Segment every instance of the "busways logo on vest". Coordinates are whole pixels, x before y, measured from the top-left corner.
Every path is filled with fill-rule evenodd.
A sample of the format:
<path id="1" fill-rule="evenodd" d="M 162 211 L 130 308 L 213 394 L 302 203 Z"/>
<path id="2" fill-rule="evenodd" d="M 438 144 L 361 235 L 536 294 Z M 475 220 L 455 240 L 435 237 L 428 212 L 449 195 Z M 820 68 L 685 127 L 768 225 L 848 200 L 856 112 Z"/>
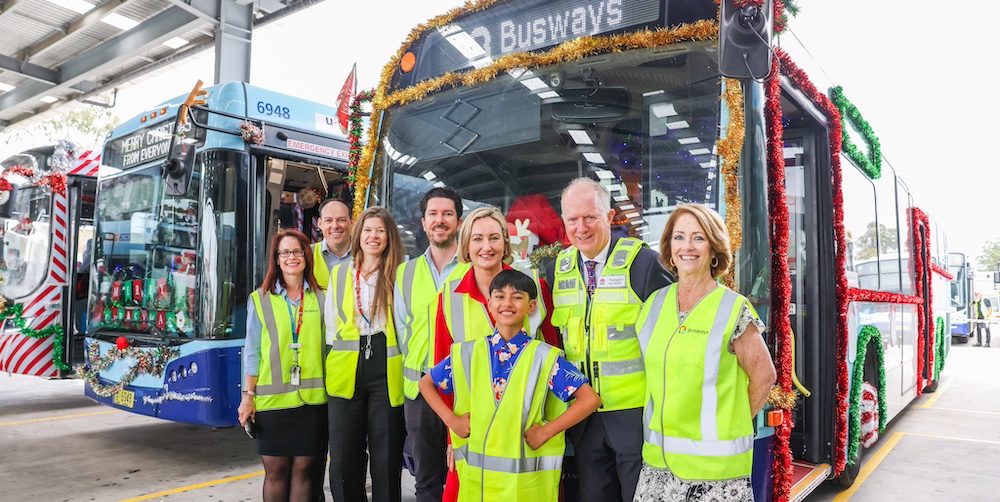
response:
<path id="1" fill-rule="evenodd" d="M 691 328 L 690 331 L 693 334 L 706 335 L 710 334 L 708 330 L 697 329 Z M 681 325 L 678 331 L 679 334 L 686 334 L 690 329 L 685 325 Z"/>

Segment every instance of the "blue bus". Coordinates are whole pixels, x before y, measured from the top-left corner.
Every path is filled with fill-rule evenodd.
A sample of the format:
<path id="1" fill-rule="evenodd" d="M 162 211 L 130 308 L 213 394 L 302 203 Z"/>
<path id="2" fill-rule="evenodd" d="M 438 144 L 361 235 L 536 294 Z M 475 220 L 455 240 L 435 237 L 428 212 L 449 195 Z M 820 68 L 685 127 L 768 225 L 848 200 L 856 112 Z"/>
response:
<path id="1" fill-rule="evenodd" d="M 561 190 L 573 179 L 584 175 L 603 184 L 612 196 L 614 235 L 641 238 L 656 250 L 668 216 L 680 203 L 702 203 L 714 208 L 725 217 L 734 241 L 734 271 L 725 283 L 751 300 L 770 328 L 766 335 L 778 372 L 777 398 L 757 417 L 752 481 L 756 500 L 800 500 L 828 478 L 849 486 L 858 476 L 861 457 L 885 424 L 922 393 L 934 390 L 947 346 L 941 339 L 952 308 L 948 300 L 947 243 L 943 231 L 917 207 L 908 187 L 870 143 L 866 160 L 842 146 L 848 119 L 833 88 L 820 90 L 780 47 L 757 47 L 781 63 L 752 70 L 753 78 L 724 78 L 718 3 L 711 0 L 510 0 L 473 2 L 418 25 L 386 66 L 373 98 L 372 125 L 359 168 L 371 172 L 372 188 L 367 201 L 388 205 L 402 230 L 420 235 L 419 197 L 430 187 L 443 184 L 455 188 L 470 208 L 486 203 L 501 208 L 516 237 L 516 254 L 544 267 L 553 250 L 568 244 L 559 214 Z M 859 285 L 848 240 L 863 235 L 871 221 L 895 235 L 872 248 L 873 256 L 894 254 L 894 261 Z M 875 423 L 861 422 L 860 407 L 873 405 L 883 411 Z M 760 33 L 743 33 L 747 48 L 765 39 Z M 421 252 L 427 241 L 410 241 L 410 255 Z M 722 12 L 733 12 L 734 0 L 722 0 Z M 773 3 L 759 2 L 769 14 Z"/>
<path id="2" fill-rule="evenodd" d="M 173 98 L 124 123 L 109 134 L 104 146 L 103 165 L 115 174 L 99 176 L 86 346 L 86 363 L 81 368 L 87 395 L 101 404 L 163 419 L 217 427 L 237 425 L 247 296 L 264 278 L 268 242 L 279 227 L 296 227 L 319 242 L 317 201 L 345 190 L 349 149 L 346 137 L 341 134 L 334 108 L 240 83 L 228 83 L 201 90 L 199 84 L 190 96 Z"/>

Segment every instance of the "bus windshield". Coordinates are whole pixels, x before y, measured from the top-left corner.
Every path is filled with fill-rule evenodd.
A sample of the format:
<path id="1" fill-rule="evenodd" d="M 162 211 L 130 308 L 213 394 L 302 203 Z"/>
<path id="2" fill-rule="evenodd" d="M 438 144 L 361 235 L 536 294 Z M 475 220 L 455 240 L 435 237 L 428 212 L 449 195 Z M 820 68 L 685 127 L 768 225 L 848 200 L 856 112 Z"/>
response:
<path id="1" fill-rule="evenodd" d="M 720 85 L 714 42 L 691 42 L 658 49 L 640 49 L 596 56 L 528 71 L 512 71 L 475 86 L 450 89 L 388 111 L 389 127 L 377 157 L 389 175 L 389 202 L 412 256 L 427 246 L 420 228 L 419 198 L 433 186 L 447 185 L 459 190 L 466 201 L 466 210 L 485 204 L 498 206 L 506 213 L 522 255 L 533 246 L 566 242 L 559 216 L 559 192 L 573 179 L 584 175 L 600 180 L 610 191 L 616 211 L 613 224 L 616 235 L 643 238 L 656 246 L 672 206 L 693 201 L 717 207 L 719 190 L 718 169 L 714 155 L 721 123 Z"/>
<path id="2" fill-rule="evenodd" d="M 48 187 L 35 187 L 26 181 L 22 184 L 14 183 L 6 202 L 0 205 L 0 230 L 2 237 L 0 244 L 0 292 L 7 298 L 16 299 L 28 294 L 35 290 L 46 277 L 51 236 L 50 231 L 50 203 L 51 195 Z"/>
<path id="3" fill-rule="evenodd" d="M 167 195 L 159 164 L 130 170 L 101 180 L 98 187 L 97 235 L 95 251 L 97 273 L 93 277 L 90 323 L 92 327 L 135 334 L 149 334 L 161 337 L 222 338 L 230 336 L 232 324 L 228 283 L 220 284 L 218 277 L 233 266 L 235 249 L 232 245 L 235 222 L 235 196 L 232 190 L 223 189 L 228 177 L 234 176 L 241 156 L 238 152 L 208 151 L 198 153 L 195 178 L 183 196 Z M 221 246 L 222 239 L 228 239 L 229 245 Z"/>

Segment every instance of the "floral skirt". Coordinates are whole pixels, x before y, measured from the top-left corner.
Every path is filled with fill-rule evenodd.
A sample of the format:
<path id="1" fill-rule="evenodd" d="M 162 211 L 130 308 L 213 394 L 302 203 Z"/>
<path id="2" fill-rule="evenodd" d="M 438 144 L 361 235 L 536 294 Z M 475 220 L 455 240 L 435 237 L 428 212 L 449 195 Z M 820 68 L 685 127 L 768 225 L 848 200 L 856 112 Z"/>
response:
<path id="1" fill-rule="evenodd" d="M 691 482 L 680 479 L 668 469 L 660 469 L 644 463 L 640 475 L 633 502 L 674 502 L 697 501 L 754 502 L 751 483 L 749 477 L 715 481 L 701 481 Z"/>

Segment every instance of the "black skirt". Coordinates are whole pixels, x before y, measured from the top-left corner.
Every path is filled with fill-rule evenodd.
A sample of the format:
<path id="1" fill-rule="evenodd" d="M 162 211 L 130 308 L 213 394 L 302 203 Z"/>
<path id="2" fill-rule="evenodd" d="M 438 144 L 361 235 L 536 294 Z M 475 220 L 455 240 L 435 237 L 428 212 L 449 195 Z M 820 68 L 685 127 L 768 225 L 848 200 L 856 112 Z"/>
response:
<path id="1" fill-rule="evenodd" d="M 258 455 L 291 457 L 304 456 L 327 455 L 328 448 L 327 404 L 321 405 L 305 405 L 295 408 L 279 410 L 258 411 L 255 416 L 257 437 L 256 442 L 256 451 Z"/>

